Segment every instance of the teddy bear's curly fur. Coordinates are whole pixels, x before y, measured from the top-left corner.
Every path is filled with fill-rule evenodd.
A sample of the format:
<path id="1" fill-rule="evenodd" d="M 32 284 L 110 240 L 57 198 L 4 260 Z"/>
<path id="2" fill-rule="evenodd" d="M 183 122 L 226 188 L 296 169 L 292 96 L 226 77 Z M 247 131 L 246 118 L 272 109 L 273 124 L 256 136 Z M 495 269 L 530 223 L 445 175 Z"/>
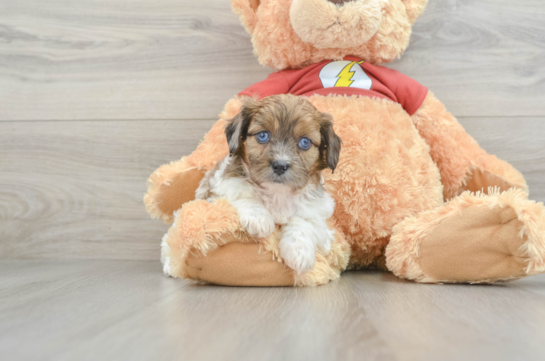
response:
<path id="1" fill-rule="evenodd" d="M 479 283 L 511 280 L 545 271 L 545 207 L 527 199 L 527 186 L 522 175 L 507 163 L 485 152 L 464 130 L 438 99 L 430 91 L 419 108 L 412 116 L 393 101 L 362 96 L 314 95 L 307 98 L 319 110 L 333 115 L 336 133 L 343 139 L 343 149 L 337 171 L 325 173 L 326 186 L 338 204 L 329 225 L 336 230 L 336 240 L 329 255 L 317 254 L 314 270 L 298 276 L 283 264 L 279 255 L 277 234 L 262 240 L 251 239 L 239 224 L 236 210 L 224 200 L 211 204 L 201 200 L 194 201 L 194 192 L 205 172 L 228 153 L 224 132 L 226 121 L 237 114 L 242 104 L 239 96 L 228 102 L 218 121 L 191 155 L 161 167 L 152 174 L 144 201 L 151 216 L 173 224 L 163 239 L 163 256 L 173 276 L 227 285 L 269 286 L 288 285 L 320 285 L 337 278 L 346 269 L 374 268 L 391 271 L 399 277 L 427 283 L 454 282 Z M 350 54 L 376 65 L 400 57 L 408 44 L 412 25 L 425 8 L 427 0 L 353 0 L 338 4 L 324 0 L 232 0 L 233 9 L 251 35 L 256 55 L 261 63 L 276 70 L 299 69 L 327 59 L 341 60 Z M 341 6 L 340 21 L 346 24 L 327 31 L 327 20 Z M 350 29 L 358 29 L 356 36 Z M 323 31 L 318 38 L 315 31 Z"/>

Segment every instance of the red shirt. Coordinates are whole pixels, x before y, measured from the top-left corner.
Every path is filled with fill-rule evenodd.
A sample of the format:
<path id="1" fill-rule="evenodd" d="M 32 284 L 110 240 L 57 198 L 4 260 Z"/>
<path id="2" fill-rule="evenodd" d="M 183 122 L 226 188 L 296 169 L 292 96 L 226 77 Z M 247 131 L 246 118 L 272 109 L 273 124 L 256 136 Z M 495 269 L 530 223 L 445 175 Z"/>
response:
<path id="1" fill-rule="evenodd" d="M 281 94 L 291 94 L 303 96 L 337 94 L 342 95 L 353 95 L 389 99 L 400 104 L 409 115 L 413 115 L 420 107 L 428 92 L 427 88 L 410 78 L 395 70 L 380 66 L 373 65 L 355 57 L 348 56 L 342 61 L 326 60 L 298 70 L 286 70 L 273 73 L 265 80 L 253 85 L 240 93 L 238 95 L 257 96 L 261 98 Z"/>

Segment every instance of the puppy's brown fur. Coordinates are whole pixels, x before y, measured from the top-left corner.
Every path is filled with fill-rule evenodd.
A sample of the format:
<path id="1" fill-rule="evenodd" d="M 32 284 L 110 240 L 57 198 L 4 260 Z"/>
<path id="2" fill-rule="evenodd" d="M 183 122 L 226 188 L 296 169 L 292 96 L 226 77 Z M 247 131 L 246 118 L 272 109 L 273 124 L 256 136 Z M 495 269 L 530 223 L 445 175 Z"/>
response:
<path id="1" fill-rule="evenodd" d="M 226 171 L 226 176 L 247 177 L 256 185 L 268 183 L 282 184 L 288 186 L 293 190 L 298 190 L 310 183 L 319 184 L 321 179 L 321 171 L 326 168 L 335 169 L 338 162 L 341 146 L 341 139 L 334 133 L 332 118 L 329 114 L 319 112 L 311 103 L 300 97 L 288 94 L 267 97 L 261 100 L 247 99 L 241 111 L 226 128 L 225 132 L 228 140 L 230 153 L 233 159 Z M 277 160 L 289 163 L 289 169 L 282 175 L 275 174 L 271 165 Z M 270 140 L 265 144 L 260 144 L 256 138 L 257 134 L 263 131 L 269 132 Z M 299 140 L 304 137 L 309 138 L 312 144 L 308 151 L 298 148 Z"/>

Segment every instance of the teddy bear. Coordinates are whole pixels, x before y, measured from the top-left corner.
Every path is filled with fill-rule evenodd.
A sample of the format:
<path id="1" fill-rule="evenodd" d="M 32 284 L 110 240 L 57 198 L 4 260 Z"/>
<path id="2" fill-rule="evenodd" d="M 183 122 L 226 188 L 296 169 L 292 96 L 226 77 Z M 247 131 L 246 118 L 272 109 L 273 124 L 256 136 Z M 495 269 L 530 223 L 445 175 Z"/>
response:
<path id="1" fill-rule="evenodd" d="M 167 275 L 215 284 L 238 286 L 306 286 L 321 285 L 338 278 L 346 270 L 373 269 L 391 272 L 398 277 L 422 283 L 489 283 L 512 280 L 545 272 L 545 207 L 528 199 L 527 185 L 522 175 L 509 164 L 484 151 L 428 89 L 405 75 L 381 65 L 400 57 L 409 44 L 412 26 L 427 4 L 427 0 L 232 0 L 232 7 L 251 37 L 255 53 L 260 63 L 275 70 L 268 78 L 242 91 L 227 103 L 219 119 L 192 154 L 157 169 L 150 177 L 144 203 L 150 215 L 172 225 L 161 242 L 161 258 Z M 278 94 L 292 94 L 304 97 L 320 111 L 333 115 L 335 132 L 342 138 L 343 146 L 336 170 L 324 172 L 325 186 L 336 202 L 335 212 L 327 224 L 336 233 L 329 254 L 317 250 L 314 269 L 299 275 L 284 264 L 279 251 L 279 228 L 269 237 L 254 239 L 241 227 L 236 209 L 223 199 L 211 203 L 195 199 L 195 191 L 204 175 L 229 153 L 224 131 L 228 121 L 237 115 L 245 97 L 261 98 Z"/>

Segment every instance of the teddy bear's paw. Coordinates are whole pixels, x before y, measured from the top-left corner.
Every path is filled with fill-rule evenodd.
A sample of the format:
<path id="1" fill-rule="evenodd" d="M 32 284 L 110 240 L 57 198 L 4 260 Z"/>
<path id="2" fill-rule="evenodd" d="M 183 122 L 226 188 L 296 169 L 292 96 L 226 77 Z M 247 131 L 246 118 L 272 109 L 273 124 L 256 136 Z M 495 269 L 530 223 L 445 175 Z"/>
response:
<path id="1" fill-rule="evenodd" d="M 275 223 L 273 218 L 271 214 L 267 209 L 263 208 L 249 208 L 251 209 L 239 210 L 240 224 L 246 229 L 250 236 L 257 238 L 264 238 L 270 236 L 274 232 L 275 228 Z"/>
<path id="2" fill-rule="evenodd" d="M 513 188 L 504 192 L 498 189 L 489 190 L 489 194 L 467 192 L 455 198 L 443 206 L 406 219 L 395 227 L 385 253 L 388 269 L 400 277 L 428 283 L 489 283 L 510 281 L 534 274 L 545 273 L 545 208 L 543 204 L 528 200 L 525 191 Z"/>
<path id="3" fill-rule="evenodd" d="M 311 270 L 314 268 L 316 254 L 315 253 L 315 245 L 301 232 L 296 231 L 294 232 L 285 232 L 279 244 L 280 254 L 286 265 L 294 270 L 298 275 Z"/>

